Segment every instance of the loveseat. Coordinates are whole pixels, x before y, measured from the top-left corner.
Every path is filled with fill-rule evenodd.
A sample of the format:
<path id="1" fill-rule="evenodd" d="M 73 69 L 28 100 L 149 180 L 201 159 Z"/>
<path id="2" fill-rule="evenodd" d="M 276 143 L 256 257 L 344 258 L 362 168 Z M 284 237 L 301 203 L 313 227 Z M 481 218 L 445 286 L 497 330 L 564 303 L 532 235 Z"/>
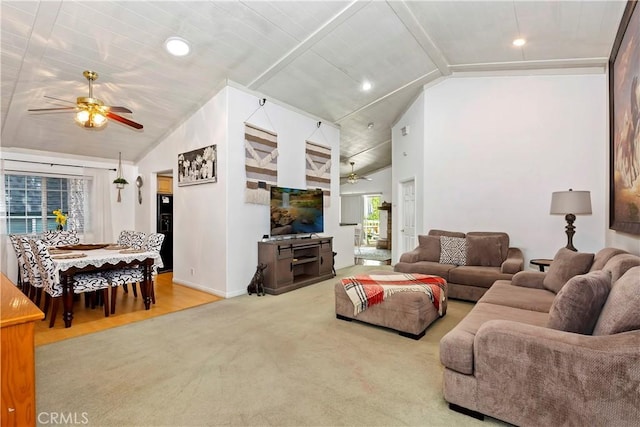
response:
<path id="1" fill-rule="evenodd" d="M 394 267 L 395 271 L 406 273 L 417 273 L 435 275 L 442 277 L 448 282 L 448 298 L 476 301 L 489 289 L 496 280 L 510 280 L 515 273 L 523 270 L 524 262 L 523 255 L 520 249 L 509 247 L 509 237 L 507 233 L 501 232 L 472 232 L 464 233 L 432 229 L 426 235 L 418 235 L 419 245 L 414 250 L 402 254 L 399 261 Z"/>
<path id="2" fill-rule="evenodd" d="M 564 425 L 587 426 L 637 426 L 640 421 L 640 257 L 612 248 L 601 249 L 596 255 L 573 252 L 563 248 L 556 255 L 548 272 L 528 271 L 519 272 L 510 280 L 497 281 L 485 294 L 462 321 L 440 340 L 440 360 L 444 366 L 443 389 L 444 397 L 453 409 L 479 416 L 486 415 L 520 426 L 559 426 Z"/>

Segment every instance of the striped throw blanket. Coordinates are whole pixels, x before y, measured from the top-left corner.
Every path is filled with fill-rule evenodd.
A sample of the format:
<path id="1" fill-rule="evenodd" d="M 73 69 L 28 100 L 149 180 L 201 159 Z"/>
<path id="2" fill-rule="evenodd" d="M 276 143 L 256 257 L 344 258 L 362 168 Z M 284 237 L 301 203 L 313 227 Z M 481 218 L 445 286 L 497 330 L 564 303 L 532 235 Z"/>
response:
<path id="1" fill-rule="evenodd" d="M 389 296 L 398 292 L 423 292 L 427 294 L 441 316 L 446 296 L 445 288 L 446 284 L 446 280 L 439 276 L 419 274 L 415 274 L 393 273 L 395 274 L 363 275 L 359 275 L 347 277 L 342 279 L 342 283 L 348 296 L 354 304 L 354 316 L 371 306 L 382 302 Z"/>

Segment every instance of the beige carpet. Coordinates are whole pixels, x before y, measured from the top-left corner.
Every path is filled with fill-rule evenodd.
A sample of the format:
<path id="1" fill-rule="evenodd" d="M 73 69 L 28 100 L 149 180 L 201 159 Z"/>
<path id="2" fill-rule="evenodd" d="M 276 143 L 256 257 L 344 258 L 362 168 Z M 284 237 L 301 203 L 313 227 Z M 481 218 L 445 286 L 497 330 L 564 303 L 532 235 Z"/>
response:
<path id="1" fill-rule="evenodd" d="M 210 425 L 243 426 L 483 426 L 500 423 L 492 419 L 482 422 L 449 410 L 441 394 L 442 367 L 438 358 L 438 340 L 468 312 L 472 304 L 450 300 L 447 315 L 433 324 L 420 341 L 402 337 L 395 332 L 357 322 L 348 322 L 335 319 L 333 286 L 337 278 L 277 296 L 241 296 L 162 316 L 120 327 L 39 347 L 36 351 L 37 413 L 41 425 L 50 424 L 52 414 L 92 426 L 199 426 Z M 341 277 L 365 270 L 392 268 L 357 266 L 337 271 Z"/>

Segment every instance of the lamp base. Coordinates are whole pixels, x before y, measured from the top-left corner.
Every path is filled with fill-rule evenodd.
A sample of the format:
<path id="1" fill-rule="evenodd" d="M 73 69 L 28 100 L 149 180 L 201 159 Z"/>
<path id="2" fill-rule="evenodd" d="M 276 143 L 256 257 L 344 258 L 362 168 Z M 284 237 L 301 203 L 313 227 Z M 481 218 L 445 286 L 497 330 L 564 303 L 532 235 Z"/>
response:
<path id="1" fill-rule="evenodd" d="M 574 234 L 575 234 L 575 228 L 573 224 L 576 218 L 577 217 L 573 214 L 567 214 L 565 217 L 566 222 L 567 220 L 566 232 L 568 240 L 566 248 L 570 250 L 578 252 L 577 251 L 577 249 L 573 246 L 573 242 L 572 242 Z"/>

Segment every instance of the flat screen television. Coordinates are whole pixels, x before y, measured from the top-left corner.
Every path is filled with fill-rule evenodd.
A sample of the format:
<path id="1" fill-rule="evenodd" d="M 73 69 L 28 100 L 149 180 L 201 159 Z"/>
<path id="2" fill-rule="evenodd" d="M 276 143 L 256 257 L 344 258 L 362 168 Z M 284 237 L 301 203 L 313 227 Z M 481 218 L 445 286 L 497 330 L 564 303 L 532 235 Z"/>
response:
<path id="1" fill-rule="evenodd" d="M 311 234 L 323 232 L 324 225 L 323 216 L 323 194 L 322 190 L 315 189 L 309 190 L 272 186 L 270 192 L 270 232 L 271 236 L 278 236 L 304 234 Z"/>

